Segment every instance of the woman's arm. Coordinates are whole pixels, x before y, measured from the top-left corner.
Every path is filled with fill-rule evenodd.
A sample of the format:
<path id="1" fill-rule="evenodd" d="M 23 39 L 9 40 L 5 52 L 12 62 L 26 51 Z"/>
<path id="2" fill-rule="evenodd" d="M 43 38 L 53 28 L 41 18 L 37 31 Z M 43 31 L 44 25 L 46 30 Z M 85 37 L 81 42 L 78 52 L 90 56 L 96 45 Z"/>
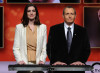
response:
<path id="1" fill-rule="evenodd" d="M 20 49 L 20 32 L 17 26 L 16 25 L 15 35 L 13 48 L 13 52 L 16 60 L 18 64 L 24 64 L 24 61 L 22 61 Z"/>
<path id="2" fill-rule="evenodd" d="M 40 58 L 40 63 L 42 61 L 44 64 L 47 56 L 46 51 L 47 38 L 47 29 L 46 24 L 44 28 L 43 41 L 43 46 Z"/>

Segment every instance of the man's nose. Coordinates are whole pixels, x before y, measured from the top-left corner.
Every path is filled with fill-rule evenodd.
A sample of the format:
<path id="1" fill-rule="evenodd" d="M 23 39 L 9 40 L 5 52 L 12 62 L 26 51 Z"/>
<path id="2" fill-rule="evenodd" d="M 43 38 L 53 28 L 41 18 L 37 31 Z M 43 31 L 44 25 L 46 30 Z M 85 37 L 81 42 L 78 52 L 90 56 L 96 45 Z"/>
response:
<path id="1" fill-rule="evenodd" d="M 71 18 L 71 14 L 69 14 L 69 18 Z"/>

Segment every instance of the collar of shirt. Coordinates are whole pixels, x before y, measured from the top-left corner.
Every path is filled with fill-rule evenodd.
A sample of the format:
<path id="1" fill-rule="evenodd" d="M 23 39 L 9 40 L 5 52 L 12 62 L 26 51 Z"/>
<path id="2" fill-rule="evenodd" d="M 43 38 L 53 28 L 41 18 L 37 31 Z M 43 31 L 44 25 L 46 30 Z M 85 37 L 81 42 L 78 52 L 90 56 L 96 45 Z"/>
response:
<path id="1" fill-rule="evenodd" d="M 70 27 L 71 29 L 72 36 L 73 38 L 74 26 L 74 22 L 73 24 L 69 26 L 64 22 L 64 24 L 65 36 L 67 39 L 67 33 L 68 29 L 66 28 Z"/>

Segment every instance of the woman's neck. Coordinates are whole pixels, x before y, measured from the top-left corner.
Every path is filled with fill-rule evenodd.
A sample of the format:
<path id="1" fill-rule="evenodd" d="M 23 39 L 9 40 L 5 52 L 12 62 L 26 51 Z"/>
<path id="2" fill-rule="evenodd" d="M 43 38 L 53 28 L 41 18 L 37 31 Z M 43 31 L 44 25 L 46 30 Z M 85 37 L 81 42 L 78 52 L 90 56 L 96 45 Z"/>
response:
<path id="1" fill-rule="evenodd" d="M 29 24 L 28 22 L 29 25 L 34 25 L 34 20 L 29 20 Z"/>
<path id="2" fill-rule="evenodd" d="M 32 31 L 33 33 L 34 27 L 34 20 L 31 21 L 30 19 L 28 24 L 30 28 Z"/>

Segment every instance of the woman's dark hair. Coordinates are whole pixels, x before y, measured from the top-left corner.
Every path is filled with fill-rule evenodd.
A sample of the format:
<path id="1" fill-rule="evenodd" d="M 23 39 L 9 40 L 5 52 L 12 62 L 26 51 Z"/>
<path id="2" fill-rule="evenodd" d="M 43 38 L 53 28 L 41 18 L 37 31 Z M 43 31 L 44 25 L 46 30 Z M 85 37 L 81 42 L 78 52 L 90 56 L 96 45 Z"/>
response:
<path id="1" fill-rule="evenodd" d="M 29 22 L 29 18 L 27 17 L 27 13 L 28 7 L 33 6 L 35 8 L 36 14 L 35 20 L 34 23 L 36 25 L 40 25 L 39 14 L 36 6 L 32 4 L 27 4 L 25 7 L 23 16 L 21 20 L 24 27 L 26 27 L 27 26 Z"/>

